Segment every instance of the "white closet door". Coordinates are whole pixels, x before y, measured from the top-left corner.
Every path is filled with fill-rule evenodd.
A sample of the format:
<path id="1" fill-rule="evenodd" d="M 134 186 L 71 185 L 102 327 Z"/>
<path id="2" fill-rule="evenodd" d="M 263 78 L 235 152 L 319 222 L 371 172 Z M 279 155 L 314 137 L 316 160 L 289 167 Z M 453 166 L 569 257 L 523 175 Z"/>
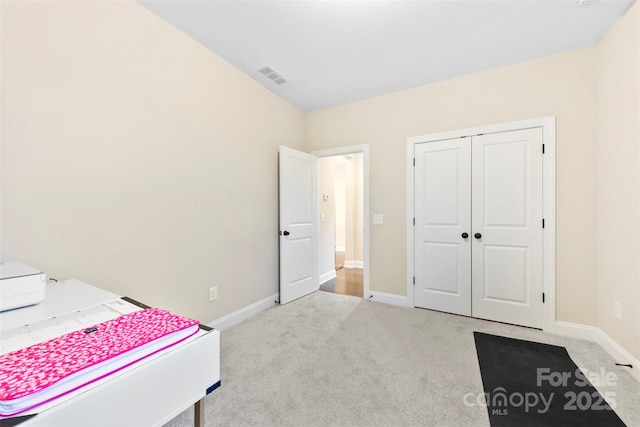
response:
<path id="1" fill-rule="evenodd" d="M 415 279 L 415 306 L 471 316 L 471 238 L 471 213 L 470 209 L 471 195 L 471 151 L 469 138 L 457 139 L 419 144 L 415 146 Z"/>
<path id="2" fill-rule="evenodd" d="M 537 328 L 541 328 L 543 319 L 542 294 L 542 128 L 530 129 L 477 136 L 472 139 L 472 176 L 473 186 L 472 209 L 472 316 L 481 318 Z"/>

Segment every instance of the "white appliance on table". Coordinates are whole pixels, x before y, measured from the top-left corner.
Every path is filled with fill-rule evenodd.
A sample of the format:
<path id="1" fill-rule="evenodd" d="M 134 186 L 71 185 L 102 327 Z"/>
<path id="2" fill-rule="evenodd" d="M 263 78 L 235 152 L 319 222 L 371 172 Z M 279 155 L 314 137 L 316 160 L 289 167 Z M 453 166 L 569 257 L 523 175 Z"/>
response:
<path id="1" fill-rule="evenodd" d="M 46 275 L 39 270 L 18 262 L 0 262 L 0 311 L 8 310 L 31 305 L 36 304 L 44 300 L 45 296 L 46 279 Z"/>

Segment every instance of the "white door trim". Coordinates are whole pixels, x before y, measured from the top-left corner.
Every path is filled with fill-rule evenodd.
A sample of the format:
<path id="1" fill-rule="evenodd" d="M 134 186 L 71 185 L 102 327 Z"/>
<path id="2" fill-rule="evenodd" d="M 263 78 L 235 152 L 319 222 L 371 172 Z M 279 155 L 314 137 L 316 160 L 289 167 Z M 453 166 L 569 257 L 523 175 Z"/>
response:
<path id="1" fill-rule="evenodd" d="M 364 245 L 363 252 L 364 261 L 363 278 L 363 296 L 365 299 L 371 297 L 370 286 L 370 238 L 369 207 L 369 144 L 355 145 L 314 151 L 310 152 L 317 157 L 327 157 L 359 153 L 363 153 L 363 225 L 364 229 L 363 244 Z"/>
<path id="2" fill-rule="evenodd" d="M 555 333 L 556 323 L 555 316 L 555 246 L 556 232 L 555 203 L 555 128 L 556 120 L 555 116 L 548 116 L 539 118 L 511 122 L 411 137 L 407 139 L 406 161 L 407 169 L 407 217 L 406 221 L 407 251 L 407 301 L 410 306 L 415 306 L 413 276 L 414 278 L 414 232 L 413 219 L 415 215 L 414 206 L 414 173 L 413 164 L 415 144 L 482 134 L 510 131 L 538 127 L 542 128 L 545 151 L 543 158 L 543 216 L 545 220 L 545 227 L 543 231 L 543 291 L 545 295 L 545 303 L 543 309 L 543 332 Z"/>

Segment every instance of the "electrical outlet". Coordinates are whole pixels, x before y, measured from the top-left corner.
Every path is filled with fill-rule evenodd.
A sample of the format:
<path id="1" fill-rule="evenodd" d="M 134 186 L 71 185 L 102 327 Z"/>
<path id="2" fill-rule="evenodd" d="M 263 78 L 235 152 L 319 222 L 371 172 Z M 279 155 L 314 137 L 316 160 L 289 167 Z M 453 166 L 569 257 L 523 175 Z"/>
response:
<path id="1" fill-rule="evenodd" d="M 209 302 L 217 300 L 218 292 L 217 286 L 215 286 L 209 288 Z"/>
<path id="2" fill-rule="evenodd" d="M 618 302 L 614 302 L 614 317 L 619 320 L 621 320 L 621 304 Z"/>

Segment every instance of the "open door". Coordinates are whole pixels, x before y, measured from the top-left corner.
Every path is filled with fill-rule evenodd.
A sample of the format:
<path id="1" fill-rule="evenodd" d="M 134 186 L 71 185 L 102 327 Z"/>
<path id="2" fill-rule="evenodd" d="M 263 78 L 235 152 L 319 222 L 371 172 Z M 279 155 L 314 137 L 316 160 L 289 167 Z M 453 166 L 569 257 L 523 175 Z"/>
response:
<path id="1" fill-rule="evenodd" d="M 279 152 L 279 201 L 280 225 L 280 304 L 285 304 L 319 289 L 318 264 L 318 194 L 317 161 L 316 156 L 289 148 L 281 146 Z"/>

